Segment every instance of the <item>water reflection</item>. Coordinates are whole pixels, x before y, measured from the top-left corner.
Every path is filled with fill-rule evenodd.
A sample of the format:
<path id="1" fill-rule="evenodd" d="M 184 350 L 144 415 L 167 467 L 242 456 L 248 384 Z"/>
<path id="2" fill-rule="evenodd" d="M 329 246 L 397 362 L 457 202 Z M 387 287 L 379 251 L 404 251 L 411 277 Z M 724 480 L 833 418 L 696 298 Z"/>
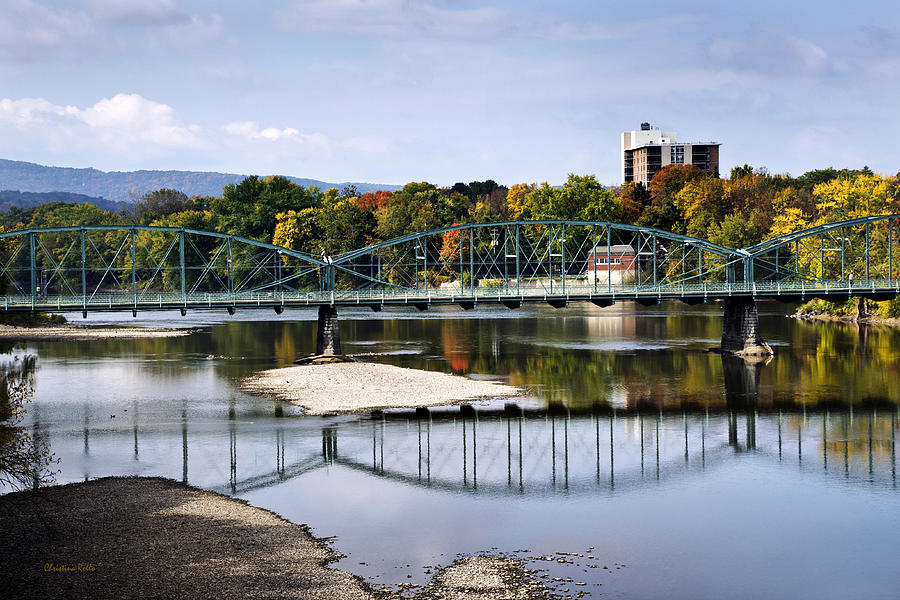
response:
<path id="1" fill-rule="evenodd" d="M 36 356 L 28 353 L 10 353 L 0 355 L 0 488 L 19 489 L 49 484 L 53 482 L 52 466 L 54 461 L 42 430 L 39 414 L 33 416 L 30 430 L 22 425 L 29 404 L 33 397 Z"/>
<path id="2" fill-rule="evenodd" d="M 309 523 L 318 535 L 337 536 L 337 548 L 348 557 L 336 565 L 377 582 L 427 582 L 427 569 L 398 569 L 398 565 L 444 565 L 458 552 L 531 548 L 537 553 L 594 549 L 604 562 L 634 564 L 634 571 L 583 573 L 570 564 L 540 563 L 556 577 L 585 578 L 591 590 L 627 597 L 826 597 L 847 588 L 847 572 L 857 573 L 852 596 L 893 597 L 900 495 L 895 492 L 900 331 L 798 323 L 764 307 L 761 326 L 778 351 L 770 363 L 753 363 L 713 353 L 721 324 L 718 309 L 672 307 L 601 311 L 583 307 L 457 314 L 444 311 L 402 314 L 343 313 L 344 349 L 397 365 L 499 377 L 532 389 L 534 397 L 520 407 L 472 408 L 393 413 L 362 418 L 301 418 L 299 409 L 239 393 L 234 381 L 257 370 L 284 364 L 313 349 L 315 312 L 296 322 L 220 323 L 183 338 L 33 344 L 16 352 L 39 355 L 31 410 L 22 425 L 39 433 L 61 459 L 59 482 L 122 474 L 162 476 L 238 496 L 296 522 Z"/>
<path id="3" fill-rule="evenodd" d="M 841 478 L 854 484 L 896 485 L 896 410 L 857 412 L 761 412 L 751 407 L 745 410 L 664 412 L 622 411 L 577 413 L 522 410 L 510 404 L 502 411 L 476 410 L 472 408 L 385 414 L 378 417 L 344 420 L 287 421 L 274 417 L 247 422 L 231 418 L 190 427 L 186 410 L 177 428 L 92 426 L 86 421 L 79 440 L 68 434 L 54 439 L 54 450 L 67 460 L 79 453 L 85 471 L 76 475 L 70 468 L 64 474 L 66 480 L 87 479 L 95 474 L 88 465 L 104 464 L 103 476 L 150 472 L 163 474 L 225 493 L 240 494 L 273 486 L 336 465 L 363 475 L 446 492 L 497 495 L 536 495 L 614 493 L 675 480 L 726 464 L 746 452 L 812 473 Z M 121 461 L 123 451 L 129 453 L 131 461 Z"/>

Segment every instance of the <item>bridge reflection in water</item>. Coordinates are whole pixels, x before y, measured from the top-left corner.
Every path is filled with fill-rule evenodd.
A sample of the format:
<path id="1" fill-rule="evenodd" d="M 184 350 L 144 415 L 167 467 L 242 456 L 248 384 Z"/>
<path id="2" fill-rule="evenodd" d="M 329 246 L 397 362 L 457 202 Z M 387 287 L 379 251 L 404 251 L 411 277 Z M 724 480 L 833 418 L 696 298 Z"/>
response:
<path id="1" fill-rule="evenodd" d="M 358 427 L 324 428 L 322 461 L 408 484 L 473 493 L 504 494 L 549 494 L 625 490 L 664 480 L 673 480 L 725 462 L 740 453 L 753 452 L 796 464 L 802 468 L 874 483 L 896 485 L 895 413 L 835 414 L 830 412 L 817 414 L 758 413 L 751 411 L 718 413 L 570 415 L 566 414 L 497 414 L 472 412 L 469 416 L 450 413 L 421 414 L 416 418 L 395 418 L 361 423 Z"/>
<path id="2" fill-rule="evenodd" d="M 615 411 L 574 414 L 563 411 L 524 412 L 512 405 L 497 411 L 477 411 L 469 408 L 396 413 L 311 427 L 309 420 L 268 419 L 251 422 L 233 420 L 189 426 L 186 415 L 180 428 L 142 429 L 138 422 L 128 429 L 91 426 L 87 415 L 80 435 L 65 435 L 52 440 L 54 451 L 63 458 L 61 479 L 67 481 L 104 475 L 145 474 L 169 476 L 219 492 L 237 494 L 268 487 L 320 470 L 337 467 L 403 484 L 456 493 L 518 496 L 622 492 L 696 476 L 708 468 L 724 466 L 743 455 L 761 456 L 807 472 L 843 479 L 854 484 L 896 487 L 896 450 L 897 408 L 811 412 L 759 411 L 754 408 L 708 412 L 704 410 L 675 412 Z M 105 472 L 91 472 L 93 454 Z M 133 452 L 132 460 L 122 461 L 122 450 Z M 78 475 L 71 468 L 80 462 L 85 470 Z"/>

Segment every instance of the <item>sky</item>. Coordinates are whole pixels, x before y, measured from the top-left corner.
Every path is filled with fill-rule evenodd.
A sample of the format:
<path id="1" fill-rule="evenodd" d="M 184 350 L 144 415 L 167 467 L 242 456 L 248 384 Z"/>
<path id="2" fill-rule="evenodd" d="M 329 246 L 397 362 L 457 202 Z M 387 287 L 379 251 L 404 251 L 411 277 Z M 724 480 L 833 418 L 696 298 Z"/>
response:
<path id="1" fill-rule="evenodd" d="M 720 141 L 722 173 L 742 164 L 796 176 L 815 168 L 869 167 L 883 175 L 900 172 L 900 3 L 894 1 L 661 1 L 297 0 L 240 2 L 157 0 L 4 0 L 0 5 L 0 158 L 106 170 L 168 169 L 290 175 L 325 180 L 400 184 L 425 180 L 440 185 L 489 179 L 508 185 L 523 182 L 563 183 L 568 173 L 593 174 L 606 185 L 620 184 L 620 134 L 647 121 L 665 130 L 676 130 L 681 141 Z"/>

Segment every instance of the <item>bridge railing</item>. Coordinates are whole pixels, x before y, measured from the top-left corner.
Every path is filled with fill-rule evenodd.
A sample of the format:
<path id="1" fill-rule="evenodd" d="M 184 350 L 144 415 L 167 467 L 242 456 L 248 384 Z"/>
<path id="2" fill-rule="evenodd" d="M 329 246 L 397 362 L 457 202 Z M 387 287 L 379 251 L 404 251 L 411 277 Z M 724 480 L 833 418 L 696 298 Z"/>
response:
<path id="1" fill-rule="evenodd" d="M 738 296 L 796 301 L 817 297 L 843 299 L 856 295 L 868 296 L 879 299 L 890 299 L 900 294 L 900 281 L 883 279 L 864 281 L 839 281 L 811 282 L 807 281 L 732 283 L 723 282 L 670 284 L 654 286 L 626 284 L 597 288 L 583 282 L 572 282 L 564 289 L 559 285 L 552 294 L 544 285 L 521 285 L 516 289 L 481 287 L 458 289 L 424 287 L 419 289 L 371 288 L 356 290 L 241 292 L 197 292 L 185 295 L 169 292 L 145 293 L 138 299 L 127 293 L 96 294 L 89 297 L 78 295 L 51 295 L 36 297 L 17 295 L 0 296 L 0 310 L 99 310 L 251 307 L 308 306 L 325 304 L 358 305 L 408 304 L 417 306 L 446 303 L 549 301 L 584 300 L 610 301 L 632 299 L 651 302 L 664 299 L 677 299 L 700 302 Z"/>

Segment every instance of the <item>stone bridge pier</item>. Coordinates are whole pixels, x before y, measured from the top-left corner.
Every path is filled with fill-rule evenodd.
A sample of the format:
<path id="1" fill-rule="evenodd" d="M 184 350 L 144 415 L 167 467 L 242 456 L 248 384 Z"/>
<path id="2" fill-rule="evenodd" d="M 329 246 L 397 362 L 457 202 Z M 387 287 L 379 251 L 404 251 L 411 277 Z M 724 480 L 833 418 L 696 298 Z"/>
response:
<path id="1" fill-rule="evenodd" d="M 318 316 L 316 346 L 316 355 L 332 355 L 341 354 L 340 338 L 338 316 L 336 307 L 332 305 L 324 305 L 318 307 Z"/>
<path id="2" fill-rule="evenodd" d="M 724 313 L 721 352 L 742 356 L 765 356 L 774 354 L 771 348 L 760 335 L 758 313 L 755 300 L 751 298 L 739 297 L 731 297 L 724 300 Z"/>

